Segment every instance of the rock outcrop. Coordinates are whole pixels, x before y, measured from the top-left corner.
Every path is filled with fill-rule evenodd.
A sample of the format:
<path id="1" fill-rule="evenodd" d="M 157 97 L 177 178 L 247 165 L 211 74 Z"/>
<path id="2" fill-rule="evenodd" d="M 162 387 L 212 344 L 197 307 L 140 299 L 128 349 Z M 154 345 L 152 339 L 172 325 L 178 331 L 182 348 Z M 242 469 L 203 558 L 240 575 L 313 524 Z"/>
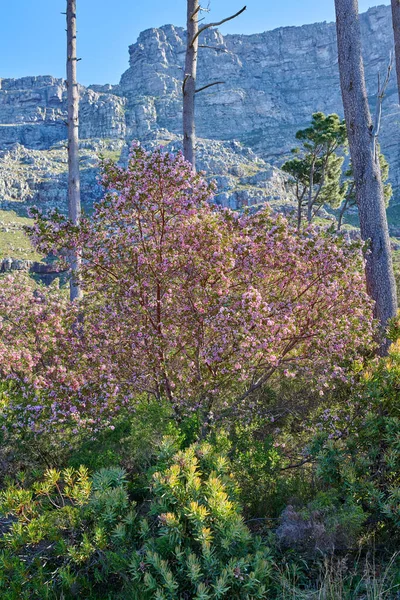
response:
<path id="1" fill-rule="evenodd" d="M 213 87 L 198 95 L 196 114 L 199 143 L 199 165 L 217 179 L 219 190 L 217 201 L 235 208 L 267 199 L 283 210 L 288 206 L 288 197 L 283 176 L 278 168 L 293 146 L 295 130 L 308 124 L 312 113 L 318 111 L 342 113 L 337 63 L 335 25 L 330 22 L 299 27 L 288 27 L 253 35 L 223 35 L 217 30 L 208 30 L 203 43 L 215 49 L 202 48 L 199 57 L 199 85 L 222 79 L 226 84 Z M 99 153 L 117 158 L 126 156 L 131 139 L 139 139 L 146 145 L 162 144 L 170 148 L 178 148 L 181 129 L 181 95 L 186 31 L 170 24 L 160 28 L 144 31 L 129 49 L 130 65 L 117 86 L 95 85 L 80 89 L 80 104 L 83 198 L 88 208 L 101 192 L 96 179 Z M 66 206 L 66 90 L 64 81 L 47 76 L 0 80 L 0 207 L 23 211 L 28 204 L 38 204 L 45 208 Z M 378 73 L 385 73 L 393 42 L 389 6 L 381 6 L 370 10 L 361 16 L 367 81 L 373 110 Z M 385 99 L 381 137 L 382 148 L 391 165 L 391 178 L 396 190 L 400 184 L 400 113 L 395 80 L 393 76 Z"/>
<path id="2" fill-rule="evenodd" d="M 308 124 L 312 113 L 316 111 L 343 113 L 339 81 L 335 23 L 318 23 L 299 27 L 287 27 L 252 35 L 223 35 L 217 30 L 209 31 L 203 43 L 216 49 L 203 48 L 199 54 L 199 87 L 208 82 L 224 80 L 225 84 L 200 93 L 196 99 L 197 134 L 204 138 L 227 140 L 234 138 L 250 148 L 266 161 L 279 165 L 295 143 L 294 132 Z M 151 29 L 141 33 L 137 42 L 130 47 L 130 68 L 122 75 L 119 91 L 126 99 L 127 135 L 141 139 L 161 127 L 176 133 L 181 132 L 181 86 L 183 70 L 185 33 L 183 29 L 168 25 L 159 29 Z M 374 109 L 378 74 L 385 75 L 393 42 L 390 6 L 378 6 L 361 15 L 366 76 L 372 111 Z M 381 136 L 382 147 L 392 166 L 392 181 L 398 187 L 400 168 L 400 132 L 398 124 L 400 118 L 396 82 L 393 75 L 384 102 Z"/>

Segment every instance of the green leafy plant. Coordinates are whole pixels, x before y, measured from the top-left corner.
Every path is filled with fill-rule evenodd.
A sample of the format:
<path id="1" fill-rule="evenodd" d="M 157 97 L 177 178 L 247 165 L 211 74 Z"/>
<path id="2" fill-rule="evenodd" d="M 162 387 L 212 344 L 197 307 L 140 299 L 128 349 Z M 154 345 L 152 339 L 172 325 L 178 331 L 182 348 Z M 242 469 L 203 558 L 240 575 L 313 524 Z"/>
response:
<path id="1" fill-rule="evenodd" d="M 314 219 L 324 204 L 328 204 L 334 208 L 340 206 L 345 196 L 347 187 L 341 182 L 342 176 L 343 155 L 347 142 L 346 125 L 336 114 L 326 115 L 320 111 L 312 115 L 311 125 L 307 128 L 296 133 L 296 139 L 302 143 L 301 148 L 293 148 L 292 153 L 296 156 L 283 164 L 282 169 L 289 174 L 297 202 L 297 221 L 298 229 L 301 228 L 304 215 L 309 223 Z"/>
<path id="2" fill-rule="evenodd" d="M 119 468 L 101 469 L 90 476 L 86 468 L 47 471 L 42 479 L 29 485 L 24 477 L 7 487 L 0 495 L 0 512 L 9 519 L 8 529 L 1 538 L 0 575 L 0 597 L 10 600 L 33 598 L 57 598 L 61 592 L 65 598 L 130 598 L 137 600 L 192 598 L 197 600 L 233 598 L 264 599 L 271 582 L 272 557 L 268 547 L 252 534 L 245 525 L 236 498 L 236 485 L 229 471 L 229 460 L 209 444 L 192 445 L 185 450 L 177 452 L 174 438 L 166 438 L 160 446 L 157 466 L 149 470 L 149 494 L 142 506 L 137 510 L 129 495 L 126 472 Z"/>
<path id="3" fill-rule="evenodd" d="M 322 485 L 335 489 L 337 495 L 342 501 L 356 504 L 368 515 L 367 530 L 381 537 L 385 535 L 392 545 L 399 539 L 400 529 L 400 376 L 400 354 L 398 342 L 392 346 L 388 359 L 377 360 L 363 375 L 363 384 L 352 401 L 345 407 L 337 411 L 325 411 L 326 422 L 321 424 L 321 430 L 310 447 L 311 454 L 316 460 L 316 473 Z"/>
<path id="4" fill-rule="evenodd" d="M 0 494 L 0 511 L 5 515 L 11 515 L 10 527 L 1 538 L 0 579 L 1 598 L 13 600 L 19 598 L 57 598 L 57 591 L 62 589 L 65 597 L 105 598 L 97 594 L 101 583 L 105 594 L 112 586 L 123 587 L 121 576 L 128 563 L 128 551 L 134 538 L 136 514 L 133 503 L 129 500 L 125 472 L 119 468 L 102 469 L 90 477 L 85 466 L 77 469 L 70 468 L 60 472 L 53 469 L 47 471 L 42 479 L 28 488 L 20 483 L 11 485 Z"/>
<path id="5" fill-rule="evenodd" d="M 141 534 L 144 542 L 143 553 L 139 553 L 132 565 L 132 574 L 136 582 L 143 585 L 149 595 L 142 598 L 195 598 L 199 600 L 223 598 L 265 598 L 270 580 L 272 558 L 268 549 L 259 539 L 253 537 L 243 521 L 237 501 L 234 480 L 229 474 L 229 463 L 226 456 L 217 453 L 211 444 L 203 443 L 172 455 L 169 445 L 163 447 L 166 455 L 164 466 L 153 474 L 151 488 L 153 496 L 148 517 L 141 522 Z"/>

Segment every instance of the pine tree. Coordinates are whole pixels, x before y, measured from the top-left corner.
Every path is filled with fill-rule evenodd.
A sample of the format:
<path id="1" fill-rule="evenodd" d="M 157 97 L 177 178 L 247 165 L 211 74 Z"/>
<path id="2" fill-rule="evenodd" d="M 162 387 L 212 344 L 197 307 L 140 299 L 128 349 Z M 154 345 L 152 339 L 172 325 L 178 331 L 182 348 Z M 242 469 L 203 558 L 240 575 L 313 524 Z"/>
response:
<path id="1" fill-rule="evenodd" d="M 328 204 L 334 208 L 340 206 L 345 196 L 346 189 L 341 182 L 342 177 L 343 151 L 347 140 L 345 123 L 336 114 L 326 115 L 321 112 L 313 113 L 310 127 L 296 132 L 296 138 L 303 143 L 301 148 L 293 148 L 292 153 L 296 156 L 284 164 L 282 169 L 290 175 L 295 188 L 295 193 L 297 200 L 297 219 L 298 229 L 302 228 L 303 212 L 306 212 L 307 220 L 310 223 L 324 204 Z M 342 150 L 342 155 L 338 154 Z"/>

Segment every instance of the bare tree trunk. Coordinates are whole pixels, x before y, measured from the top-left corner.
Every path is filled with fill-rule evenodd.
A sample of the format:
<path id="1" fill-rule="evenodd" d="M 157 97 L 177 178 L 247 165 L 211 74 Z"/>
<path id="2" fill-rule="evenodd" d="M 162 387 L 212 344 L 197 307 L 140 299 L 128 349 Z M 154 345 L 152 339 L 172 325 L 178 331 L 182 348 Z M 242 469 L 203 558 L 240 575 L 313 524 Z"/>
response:
<path id="1" fill-rule="evenodd" d="M 78 225 L 80 220 L 81 211 L 80 188 L 79 157 L 79 96 L 77 80 L 76 29 L 76 0 L 67 0 L 67 83 L 68 105 L 68 209 L 69 217 L 74 225 Z M 81 296 L 81 292 L 78 279 L 78 273 L 80 265 L 80 259 L 77 252 L 73 251 L 70 255 L 71 278 L 70 283 L 70 296 L 71 302 Z"/>
<path id="2" fill-rule="evenodd" d="M 313 160 L 310 171 L 310 173 L 309 190 L 307 206 L 307 219 L 308 223 L 311 223 L 312 219 L 313 198 L 314 176 L 315 164 Z"/>
<path id="3" fill-rule="evenodd" d="M 195 131 L 195 94 L 216 85 L 223 84 L 223 81 L 216 81 L 203 86 L 196 90 L 197 62 L 199 43 L 199 36 L 207 29 L 218 26 L 237 17 L 244 12 L 246 6 L 236 13 L 218 22 L 213 22 L 206 24 L 199 28 L 199 13 L 203 10 L 208 10 L 201 7 L 198 0 L 187 0 L 187 40 L 184 77 L 182 89 L 183 95 L 183 150 L 186 160 L 192 163 L 193 169 L 196 170 L 195 157 L 196 134 Z M 207 46 L 203 46 L 211 49 L 218 50 L 218 48 L 214 48 Z"/>
<path id="4" fill-rule="evenodd" d="M 382 334 L 380 340 L 380 354 L 386 354 L 389 344 L 383 333 L 389 319 L 397 314 L 396 286 L 394 277 L 379 158 L 375 152 L 375 142 L 365 83 L 364 69 L 361 51 L 361 36 L 358 9 L 358 0 L 335 0 L 339 66 L 343 103 L 356 191 L 356 199 L 359 211 L 361 235 L 363 240 L 369 240 L 369 252 L 366 258 L 366 279 L 368 292 L 375 302 L 375 315 L 382 327 Z"/>
<path id="5" fill-rule="evenodd" d="M 337 232 L 340 232 L 341 230 L 342 225 L 345 212 L 347 208 L 349 200 L 348 197 L 344 200 L 344 201 L 340 210 L 339 216 L 337 224 Z"/>
<path id="6" fill-rule="evenodd" d="M 196 141 L 195 126 L 195 103 L 198 47 L 198 17 L 200 10 L 199 0 L 187 0 L 187 42 L 183 88 L 183 150 L 186 160 L 192 163 L 194 171 L 196 167 L 195 162 L 195 145 Z"/>
<path id="7" fill-rule="evenodd" d="M 395 50 L 396 70 L 398 88 L 399 98 L 400 102 L 400 0 L 391 0 L 392 12 L 392 19 L 394 35 Z"/>
<path id="8" fill-rule="evenodd" d="M 302 200 L 298 198 L 297 215 L 297 230 L 299 231 L 301 230 L 302 218 Z"/>

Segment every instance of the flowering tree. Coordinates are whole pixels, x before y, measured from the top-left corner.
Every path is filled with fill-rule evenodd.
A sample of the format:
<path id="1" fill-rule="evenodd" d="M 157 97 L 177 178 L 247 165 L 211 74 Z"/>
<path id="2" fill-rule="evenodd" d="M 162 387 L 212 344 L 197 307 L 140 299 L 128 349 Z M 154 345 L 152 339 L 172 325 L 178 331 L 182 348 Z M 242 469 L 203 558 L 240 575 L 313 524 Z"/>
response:
<path id="1" fill-rule="evenodd" d="M 83 383 L 82 377 L 79 378 L 77 371 L 69 368 L 72 332 L 78 317 L 77 306 L 73 303 L 69 303 L 66 296 L 53 285 L 48 288 L 38 286 L 24 273 L 4 277 L 0 281 L 0 369 L 2 384 L 0 396 L 2 413 L 8 426 L 14 429 L 31 429 L 40 433 L 44 422 L 51 428 L 55 422 L 60 423 L 70 414 L 72 404 L 69 399 L 73 390 L 78 390 Z"/>
<path id="2" fill-rule="evenodd" d="M 82 418 L 100 421 L 123 405 L 130 405 L 141 392 L 170 402 L 177 416 L 195 410 L 206 420 L 212 412 L 237 410 L 268 380 L 278 372 L 291 377 L 301 370 L 321 386 L 332 373 L 344 377 L 343 365 L 370 342 L 372 336 L 371 303 L 364 289 L 360 247 L 319 233 L 311 228 L 299 233 L 281 216 L 272 216 L 268 209 L 242 215 L 210 206 L 213 189 L 183 158 L 158 151 L 149 154 L 136 145 L 125 170 L 109 161 L 104 164 L 103 183 L 107 192 L 96 207 L 92 219 L 83 219 L 78 228 L 57 213 L 48 218 L 38 215 L 32 238 L 43 252 L 83 248 L 81 279 L 84 294 L 79 309 L 84 315 L 82 326 L 67 334 L 67 326 L 55 330 L 54 360 L 65 368 L 67 375 L 62 379 L 53 367 L 24 370 L 24 377 L 30 376 L 44 389 L 50 390 L 65 416 L 67 404 Z M 76 319 L 75 310 L 66 309 L 66 322 Z M 6 360 L 3 354 L 0 366 L 4 373 Z M 14 343 L 23 345 L 23 340 L 16 335 Z M 4 302 L 0 307 L 0 316 L 5 312 Z"/>

